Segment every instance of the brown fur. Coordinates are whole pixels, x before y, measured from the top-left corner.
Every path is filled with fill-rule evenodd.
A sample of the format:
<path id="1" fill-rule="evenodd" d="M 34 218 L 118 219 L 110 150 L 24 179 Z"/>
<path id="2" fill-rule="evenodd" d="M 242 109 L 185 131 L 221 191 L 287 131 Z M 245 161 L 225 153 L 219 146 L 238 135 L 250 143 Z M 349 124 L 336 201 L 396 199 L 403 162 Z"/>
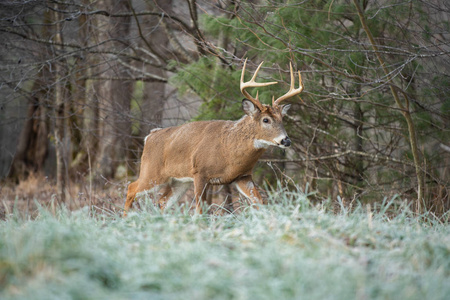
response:
<path id="1" fill-rule="evenodd" d="M 137 193 L 154 189 L 158 195 L 160 204 L 164 205 L 174 192 L 182 194 L 186 184 L 175 179 L 193 178 L 197 212 L 201 212 L 201 200 L 205 199 L 205 190 L 212 184 L 227 184 L 234 183 L 240 192 L 254 203 L 262 204 L 261 198 L 252 180 L 252 171 L 259 158 L 264 152 L 266 148 L 255 148 L 255 140 L 271 141 L 273 145 L 282 146 L 275 140 L 287 136 L 282 123 L 283 107 L 277 105 L 273 107 L 264 105 L 262 110 L 247 103 L 243 107 L 247 115 L 236 121 L 204 121 L 194 122 L 179 126 L 152 131 L 146 139 L 141 161 L 141 168 L 138 180 L 129 185 L 124 216 L 131 207 Z M 263 118 L 270 118 L 270 124 L 264 123 Z"/>

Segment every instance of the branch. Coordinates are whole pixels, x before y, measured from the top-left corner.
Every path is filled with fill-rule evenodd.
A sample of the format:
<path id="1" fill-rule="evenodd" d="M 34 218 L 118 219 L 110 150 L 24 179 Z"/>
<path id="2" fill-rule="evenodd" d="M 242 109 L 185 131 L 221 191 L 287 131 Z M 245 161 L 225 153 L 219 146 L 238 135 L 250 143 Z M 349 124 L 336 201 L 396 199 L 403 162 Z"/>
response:
<path id="1" fill-rule="evenodd" d="M 440 143 L 440 147 L 445 151 L 450 153 L 450 146 L 448 146 L 444 144 Z"/>
<path id="2" fill-rule="evenodd" d="M 138 21 L 137 15 L 132 5 L 130 0 L 129 0 L 131 9 L 133 14 L 133 16 L 137 25 L 138 30 L 140 38 L 142 39 L 148 48 L 154 55 L 158 57 L 160 63 L 165 60 L 160 54 L 155 51 L 151 45 L 144 36 L 142 32 L 142 31 L 139 20 Z M 157 28 L 163 19 L 164 17 L 164 13 L 163 16 L 161 16 L 160 22 L 154 27 Z"/>
<path id="3" fill-rule="evenodd" d="M 301 162 L 318 161 L 332 159 L 352 154 L 371 158 L 374 160 L 382 160 L 402 164 L 411 166 L 415 166 L 412 163 L 394 158 L 386 156 L 381 156 L 377 154 L 373 154 L 359 151 L 350 150 L 346 150 L 346 151 L 339 153 L 334 154 L 325 156 L 308 158 L 298 159 L 260 159 L 259 162 L 276 162 L 280 163 L 289 162 Z"/>
<path id="4" fill-rule="evenodd" d="M 157 75 L 152 74 L 139 69 L 125 62 L 119 58 L 117 58 L 117 61 L 122 65 L 131 70 L 144 74 L 145 77 L 152 79 L 155 81 L 162 82 L 166 82 L 168 81 L 167 78 L 164 78 Z"/>
<path id="5" fill-rule="evenodd" d="M 172 20 L 180 24 L 186 31 L 191 32 L 194 30 L 194 29 L 179 18 L 175 16 L 169 15 L 165 13 L 161 12 L 148 11 L 144 11 L 133 13 L 126 12 L 118 13 L 111 13 L 107 11 L 103 10 L 95 10 L 97 11 L 85 12 L 79 12 L 80 15 L 103 15 L 109 17 L 127 17 L 142 16 L 146 16 L 150 15 L 157 16 L 171 20 Z"/>
<path id="6" fill-rule="evenodd" d="M 157 78 L 149 77 L 146 75 L 147 76 L 127 77 L 81 77 L 81 79 L 94 80 L 110 80 L 129 81 L 135 81 L 154 82 L 167 82 L 167 79 L 161 78 Z"/>

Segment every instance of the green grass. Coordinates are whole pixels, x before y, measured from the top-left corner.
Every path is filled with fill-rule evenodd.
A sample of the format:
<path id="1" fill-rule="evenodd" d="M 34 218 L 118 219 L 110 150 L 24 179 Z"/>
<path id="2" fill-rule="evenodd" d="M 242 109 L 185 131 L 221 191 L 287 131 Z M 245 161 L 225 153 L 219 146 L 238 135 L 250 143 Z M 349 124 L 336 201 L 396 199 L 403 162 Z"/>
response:
<path id="1" fill-rule="evenodd" d="M 271 196 L 270 204 L 258 210 L 248 209 L 237 215 L 215 216 L 211 215 L 193 216 L 179 209 L 162 213 L 148 205 L 143 211 L 133 212 L 125 219 L 106 213 L 93 213 L 85 210 L 70 212 L 61 209 L 55 216 L 42 208 L 38 219 L 29 220 L 13 215 L 0 223 L 0 299 L 278 299 L 446 299 L 450 293 L 450 229 L 448 225 L 415 217 L 405 208 L 393 215 L 390 203 L 386 203 L 376 212 L 368 212 L 366 208 L 359 208 L 351 212 L 333 213 L 321 206 L 314 207 L 303 194 L 278 193 Z"/>

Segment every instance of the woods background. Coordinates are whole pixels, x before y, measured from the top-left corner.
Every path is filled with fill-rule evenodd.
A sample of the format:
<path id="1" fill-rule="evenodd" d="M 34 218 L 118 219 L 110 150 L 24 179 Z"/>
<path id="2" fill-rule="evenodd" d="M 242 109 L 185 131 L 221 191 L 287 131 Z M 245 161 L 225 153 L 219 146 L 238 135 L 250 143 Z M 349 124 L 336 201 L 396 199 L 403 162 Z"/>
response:
<path id="1" fill-rule="evenodd" d="M 283 95 L 289 84 L 289 61 L 302 73 L 305 92 L 289 101 L 293 106 L 285 123 L 294 145 L 287 151 L 272 149 L 254 171 L 257 183 L 273 185 L 279 180 L 316 192 L 319 199 L 340 199 L 345 203 L 382 201 L 386 197 L 409 201 L 418 213 L 428 209 L 440 214 L 450 209 L 450 3 L 445 0 L 423 1 L 318 0 L 304 1 L 265 1 L 149 0 L 7 1 L 0 1 L 0 173 L 3 191 L 39 174 L 56 187 L 55 194 L 59 201 L 66 202 L 78 197 L 72 190 L 75 185 L 90 185 L 85 197 L 92 197 L 92 187 L 101 188 L 109 184 L 120 184 L 123 190 L 127 183 L 137 176 L 144 138 L 152 128 L 170 126 L 201 119 L 238 119 L 242 114 L 238 84 L 244 58 L 249 57 L 249 71 L 265 60 L 260 81 L 279 81 L 278 85 L 259 90 L 262 102 L 270 103 L 271 95 Z"/>

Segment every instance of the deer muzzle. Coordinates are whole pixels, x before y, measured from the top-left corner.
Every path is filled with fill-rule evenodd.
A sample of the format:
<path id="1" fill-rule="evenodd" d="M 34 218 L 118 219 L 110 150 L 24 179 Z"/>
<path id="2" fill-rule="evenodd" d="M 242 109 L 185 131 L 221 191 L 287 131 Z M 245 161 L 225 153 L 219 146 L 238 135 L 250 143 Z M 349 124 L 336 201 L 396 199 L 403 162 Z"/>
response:
<path id="1" fill-rule="evenodd" d="M 291 143 L 291 142 L 290 138 L 286 136 L 285 138 L 281 140 L 280 144 L 285 147 L 290 147 Z"/>

